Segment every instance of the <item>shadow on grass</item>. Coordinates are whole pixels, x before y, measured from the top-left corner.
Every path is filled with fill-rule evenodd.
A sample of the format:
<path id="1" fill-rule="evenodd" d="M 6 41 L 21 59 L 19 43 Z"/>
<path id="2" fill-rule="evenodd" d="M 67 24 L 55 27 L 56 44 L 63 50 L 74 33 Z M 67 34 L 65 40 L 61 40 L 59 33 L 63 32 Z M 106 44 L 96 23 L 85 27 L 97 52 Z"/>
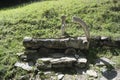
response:
<path id="1" fill-rule="evenodd" d="M 49 1 L 47 0 L 2 0 L 4 1 L 0 1 L 0 9 L 14 8 L 21 7 L 19 6 L 24 6 L 28 4 L 30 4 L 36 2 Z"/>
<path id="2" fill-rule="evenodd" d="M 120 54 L 120 50 L 119 49 L 111 48 L 106 48 L 98 47 L 100 48 L 94 47 L 95 48 L 90 48 L 88 52 L 88 54 L 86 54 L 87 58 L 89 62 L 90 63 L 94 64 L 96 60 L 97 59 L 101 57 L 98 55 L 104 55 L 105 57 L 109 57 L 107 56 L 108 54 L 112 57 L 115 56 L 119 56 Z"/>

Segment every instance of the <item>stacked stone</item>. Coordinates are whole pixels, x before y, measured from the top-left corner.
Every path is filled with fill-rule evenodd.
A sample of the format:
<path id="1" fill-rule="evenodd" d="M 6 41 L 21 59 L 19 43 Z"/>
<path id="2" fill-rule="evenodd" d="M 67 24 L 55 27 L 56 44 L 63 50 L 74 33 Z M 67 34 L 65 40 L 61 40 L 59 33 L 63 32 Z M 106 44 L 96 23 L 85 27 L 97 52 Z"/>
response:
<path id="1" fill-rule="evenodd" d="M 35 66 L 36 66 L 40 69 L 44 69 L 59 68 L 72 67 L 70 68 L 77 66 L 75 67 L 79 67 L 82 68 L 86 66 L 87 60 L 84 55 L 83 57 L 82 55 L 82 57 L 78 54 L 78 50 L 83 49 L 81 50 L 86 49 L 87 41 L 86 37 L 69 38 L 59 39 L 37 39 L 33 38 L 35 39 L 29 37 L 25 37 L 23 41 L 23 44 L 25 48 L 25 52 L 24 56 L 25 55 L 28 57 L 23 56 L 22 60 L 28 61 L 35 60 Z"/>
<path id="2" fill-rule="evenodd" d="M 91 37 L 90 40 L 90 47 L 97 47 L 95 48 L 100 47 L 105 47 L 116 48 L 120 48 L 120 38 L 112 39 L 111 37 L 107 37 L 101 36 L 103 37 L 99 36 L 95 36 L 97 37 Z"/>
<path id="3" fill-rule="evenodd" d="M 74 57 L 62 57 L 60 58 L 39 58 L 37 61 L 36 65 L 38 69 L 46 69 L 59 68 L 70 68 L 77 67 L 82 68 L 86 67 L 87 59 L 84 57 L 80 57 L 82 58 L 77 59 Z"/>
<path id="4" fill-rule="evenodd" d="M 86 37 L 69 38 L 59 39 L 34 39 L 30 37 L 25 37 L 23 41 L 23 44 L 26 49 L 30 49 L 37 50 L 44 47 L 44 48 L 53 49 L 65 49 L 69 48 L 80 49 L 87 49 L 87 45 L 88 41 L 87 41 Z M 112 47 L 120 48 L 120 38 L 118 38 L 114 39 L 114 40 L 109 37 L 105 37 L 97 36 L 95 37 L 91 37 L 90 40 L 89 44 L 90 42 L 90 47 L 99 47 L 103 46 Z"/>
<path id="5" fill-rule="evenodd" d="M 21 59 L 21 60 L 29 62 L 30 61 L 34 61 L 35 66 L 36 66 L 40 69 L 47 69 L 56 68 L 73 67 L 85 67 L 87 62 L 87 58 L 86 60 L 85 56 L 81 56 L 81 50 L 85 50 L 89 48 L 86 47 L 88 42 L 86 38 L 86 37 L 69 38 L 59 39 L 38 39 L 27 37 L 25 37 L 23 41 L 23 44 L 25 48 L 25 52 L 24 52 L 25 54 L 20 57 Z M 91 37 L 90 40 L 90 46 L 88 47 L 96 47 L 94 48 L 101 47 L 113 47 L 120 48 L 120 39 L 117 39 L 113 40 L 109 37 L 102 37 L 98 36 L 96 37 Z M 79 52 L 80 50 L 80 54 Z"/>
<path id="6" fill-rule="evenodd" d="M 43 47 L 51 49 L 66 49 L 71 47 L 77 49 L 85 49 L 88 41 L 87 41 L 86 37 L 82 37 L 72 38 L 56 39 L 34 39 L 30 37 L 25 37 L 23 41 L 23 44 L 25 48 L 36 49 L 42 48 Z"/>

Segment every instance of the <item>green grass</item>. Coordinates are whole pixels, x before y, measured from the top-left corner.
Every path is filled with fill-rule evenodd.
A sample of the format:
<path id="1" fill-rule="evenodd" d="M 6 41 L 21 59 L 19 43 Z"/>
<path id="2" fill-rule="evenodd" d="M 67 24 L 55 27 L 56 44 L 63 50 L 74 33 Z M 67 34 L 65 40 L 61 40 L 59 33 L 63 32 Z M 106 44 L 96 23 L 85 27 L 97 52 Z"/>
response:
<path id="1" fill-rule="evenodd" d="M 43 38 L 55 38 L 59 37 L 60 33 L 61 22 L 60 18 L 62 15 L 66 15 L 67 16 L 67 20 L 66 21 L 67 25 L 66 30 L 69 35 L 74 36 L 82 36 L 84 33 L 81 27 L 80 27 L 72 22 L 72 16 L 77 16 L 83 19 L 87 24 L 89 26 L 90 32 L 92 36 L 97 35 L 105 36 L 120 37 L 120 1 L 119 1 L 115 4 L 111 1 L 113 0 L 100 0 L 98 3 L 98 0 L 50 0 L 48 1 L 36 2 L 29 4 L 22 5 L 9 8 L 6 8 L 0 9 L 0 62 L 0 77 L 2 74 L 2 78 L 4 76 L 8 78 L 9 73 L 11 70 L 12 65 L 17 61 L 16 53 L 21 52 L 25 51 L 24 50 L 22 43 L 23 38 L 26 36 L 36 37 Z M 4 71 L 4 67 L 8 67 L 5 69 Z"/>

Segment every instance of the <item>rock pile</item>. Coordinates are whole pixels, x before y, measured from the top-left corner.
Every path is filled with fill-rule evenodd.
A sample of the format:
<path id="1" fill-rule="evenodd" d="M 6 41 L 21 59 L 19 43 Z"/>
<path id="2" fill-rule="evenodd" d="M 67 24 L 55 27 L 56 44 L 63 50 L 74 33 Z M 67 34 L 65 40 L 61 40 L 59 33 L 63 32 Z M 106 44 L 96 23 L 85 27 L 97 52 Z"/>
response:
<path id="1" fill-rule="evenodd" d="M 28 37 L 26 37 L 25 39 L 24 37 L 23 44 L 25 48 L 25 52 L 23 53 L 18 54 L 19 58 L 20 58 L 21 62 L 17 62 L 15 65 L 15 66 L 20 67 L 28 71 L 30 71 L 34 68 L 31 67 L 36 67 L 38 69 L 42 69 L 44 70 L 56 68 L 66 68 L 66 67 L 70 68 L 77 67 L 82 68 L 86 66 L 87 62 L 87 60 L 85 56 L 80 56 L 82 53 L 78 50 L 83 49 L 85 49 L 86 45 L 86 44 L 82 43 L 87 40 L 86 39 L 85 37 L 72 38 L 60 39 L 35 39 Z M 32 62 L 32 65 L 28 64 Z"/>
<path id="2" fill-rule="evenodd" d="M 84 37 L 71 38 L 59 39 L 38 39 L 27 37 L 23 40 L 23 44 L 25 48 L 25 52 L 16 55 L 18 55 L 19 56 L 20 62 L 16 62 L 15 65 L 16 67 L 20 67 L 25 70 L 30 71 L 34 70 L 35 71 L 47 70 L 48 71 L 52 69 L 58 69 L 58 70 L 63 68 L 66 69 L 75 69 L 78 74 L 77 68 L 78 69 L 86 67 L 87 61 L 87 60 L 84 54 L 83 53 L 87 51 L 83 51 L 89 48 L 86 48 L 87 44 L 87 39 Z M 119 39 L 113 40 L 111 38 L 107 37 L 93 37 L 91 38 L 90 39 L 90 46 L 88 47 L 115 47 L 120 48 L 120 41 Z M 96 65 L 102 65 L 107 64 L 105 65 L 111 64 L 115 64 L 111 62 L 107 59 L 105 58 L 101 58 L 96 61 Z M 96 78 L 98 75 L 96 71 L 92 70 L 88 70 L 84 72 L 88 75 Z M 58 75 L 57 76 L 58 80 L 64 79 L 63 80 L 67 79 L 66 75 L 60 74 Z M 37 75 L 35 76 L 37 77 Z M 52 76 L 51 77 L 52 79 Z"/>

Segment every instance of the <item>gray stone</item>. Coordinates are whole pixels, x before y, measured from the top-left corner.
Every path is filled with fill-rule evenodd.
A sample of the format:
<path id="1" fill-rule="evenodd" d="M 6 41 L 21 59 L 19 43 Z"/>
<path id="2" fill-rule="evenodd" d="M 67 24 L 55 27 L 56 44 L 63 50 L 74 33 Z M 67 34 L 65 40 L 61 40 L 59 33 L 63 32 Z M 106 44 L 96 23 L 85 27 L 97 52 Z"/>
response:
<path id="1" fill-rule="evenodd" d="M 96 66 L 104 66 L 105 64 L 99 59 L 97 59 L 95 63 Z"/>
<path id="2" fill-rule="evenodd" d="M 120 80 L 120 69 L 116 69 L 117 73 L 117 76 L 113 79 L 116 80 Z"/>
<path id="3" fill-rule="evenodd" d="M 107 78 L 103 77 L 102 77 L 98 80 L 109 80 Z"/>
<path id="4" fill-rule="evenodd" d="M 22 53 L 18 53 L 16 54 L 21 61 L 27 61 L 27 55 L 24 54 L 24 52 L 20 52 Z"/>
<path id="5" fill-rule="evenodd" d="M 76 54 L 74 55 L 77 60 L 80 56 Z"/>
<path id="6" fill-rule="evenodd" d="M 81 58 L 78 58 L 76 65 L 75 63 L 76 66 L 81 68 L 86 67 L 87 61 L 88 60 L 84 57 L 79 57 Z"/>
<path id="7" fill-rule="evenodd" d="M 53 73 L 51 71 L 47 71 L 43 73 L 46 75 L 51 74 Z"/>
<path id="8" fill-rule="evenodd" d="M 60 58 L 40 58 L 38 59 L 36 64 L 38 68 L 44 69 L 55 68 L 68 67 L 73 67 L 73 63 L 77 61 L 76 60 L 74 57 L 62 57 Z"/>
<path id="9" fill-rule="evenodd" d="M 105 72 L 107 69 L 107 67 L 105 66 L 101 67 L 100 70 L 101 72 Z"/>
<path id="10" fill-rule="evenodd" d="M 64 74 L 59 74 L 58 76 L 58 80 L 62 80 L 64 76 Z"/>
<path id="11" fill-rule="evenodd" d="M 75 80 L 87 80 L 87 76 L 85 75 L 76 75 L 75 78 Z"/>
<path id="12" fill-rule="evenodd" d="M 87 59 L 85 57 L 81 57 L 76 61 L 79 63 L 87 63 Z"/>
<path id="13" fill-rule="evenodd" d="M 107 70 L 102 73 L 105 75 L 101 75 L 103 76 L 99 79 L 102 80 L 120 80 L 120 70 L 118 68 L 117 70 L 107 71 Z"/>
<path id="14" fill-rule="evenodd" d="M 32 41 L 32 37 L 24 37 L 24 41 Z"/>
<path id="15" fill-rule="evenodd" d="M 88 70 L 87 69 L 86 74 L 92 77 L 98 77 L 98 73 L 97 75 L 96 71 L 92 70 Z"/>
<path id="16" fill-rule="evenodd" d="M 23 61 L 27 61 L 27 55 L 23 54 L 24 55 L 19 56 L 20 60 Z"/>
<path id="17" fill-rule="evenodd" d="M 105 41 L 106 40 L 110 40 L 110 37 L 107 37 L 103 36 L 102 35 L 101 40 Z"/>
<path id="18" fill-rule="evenodd" d="M 77 60 L 75 58 L 69 57 L 61 57 L 63 58 L 55 59 L 51 60 L 51 63 L 53 68 L 66 67 L 72 67 L 72 64 Z"/>
<path id="19" fill-rule="evenodd" d="M 57 39 L 31 39 L 27 38 L 23 40 L 23 43 L 24 47 L 28 48 L 37 49 L 43 47 L 54 49 L 65 49 L 69 47 L 78 48 L 76 49 L 81 48 L 82 49 L 86 48 L 86 44 L 82 43 L 84 42 L 85 39 L 86 41 L 86 38 L 76 37 L 78 38 L 69 38 L 59 39 L 61 38 Z"/>
<path id="20" fill-rule="evenodd" d="M 50 54 L 48 55 L 54 58 L 58 58 L 65 57 L 65 54 L 61 53 L 52 53 L 54 54 Z"/>
<path id="21" fill-rule="evenodd" d="M 57 77 L 58 76 L 51 76 L 50 79 L 47 80 L 58 80 Z"/>
<path id="22" fill-rule="evenodd" d="M 45 62 L 49 62 L 54 58 L 39 58 L 38 61 L 41 60 L 39 61 Z"/>
<path id="23" fill-rule="evenodd" d="M 37 68 L 42 69 L 48 69 L 52 68 L 51 63 L 50 62 L 52 58 L 40 58 L 38 59 L 36 64 Z"/>
<path id="24" fill-rule="evenodd" d="M 16 53 L 17 57 L 18 56 L 24 55 L 24 52 L 20 52 L 22 53 Z"/>
<path id="25" fill-rule="evenodd" d="M 38 39 L 29 37 L 25 37 L 23 41 L 23 44 L 25 48 L 38 49 L 42 47 L 45 47 L 51 49 L 65 49 L 69 47 L 71 47 L 77 49 L 88 49 L 89 44 L 90 44 L 90 47 L 106 46 L 111 47 L 115 47 L 119 48 L 120 46 L 119 47 L 120 41 L 120 39 L 112 40 L 110 39 L 112 38 L 106 37 L 102 36 L 104 37 L 96 36 L 98 37 L 92 37 L 88 39 L 89 38 L 84 37 L 69 38 L 62 38 L 54 39 L 56 38 L 52 39 Z M 90 40 L 90 42 L 88 41 Z M 91 42 L 91 45 L 90 43 Z"/>
<path id="26" fill-rule="evenodd" d="M 73 75 L 66 74 L 62 80 L 75 80 L 75 76 Z"/>
<path id="27" fill-rule="evenodd" d="M 103 57 L 101 58 L 96 60 L 96 65 L 99 66 L 110 65 L 114 65 L 115 63 L 110 60 L 110 59 Z"/>
<path id="28" fill-rule="evenodd" d="M 40 75 L 37 74 L 35 77 L 36 78 L 32 80 L 41 80 Z M 29 78 L 29 80 L 30 80 L 30 79 Z"/>
<path id="29" fill-rule="evenodd" d="M 35 65 L 31 62 L 27 63 L 29 62 L 16 62 L 14 65 L 14 66 L 19 67 L 20 67 L 25 70 L 29 71 L 33 70 L 33 65 Z"/>
<path id="30" fill-rule="evenodd" d="M 77 60 L 73 57 L 63 57 L 59 59 L 62 61 L 67 62 L 73 62 Z"/>

